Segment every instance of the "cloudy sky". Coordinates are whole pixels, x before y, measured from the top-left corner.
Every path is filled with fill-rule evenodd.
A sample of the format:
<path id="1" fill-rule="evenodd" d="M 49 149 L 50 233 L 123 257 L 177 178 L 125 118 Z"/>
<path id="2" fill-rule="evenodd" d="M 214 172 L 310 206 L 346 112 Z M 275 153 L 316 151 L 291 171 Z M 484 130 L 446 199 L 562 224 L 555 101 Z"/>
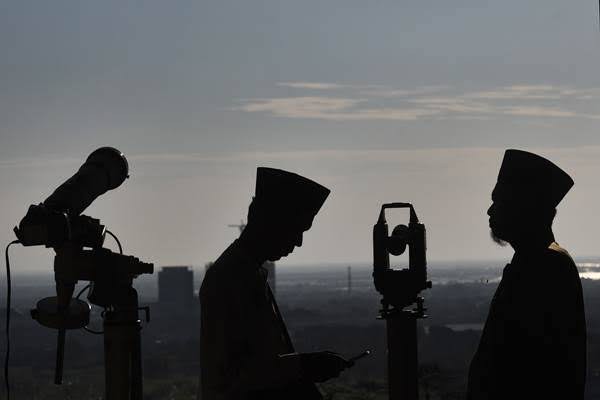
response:
<path id="1" fill-rule="evenodd" d="M 549 157 L 572 175 L 577 184 L 558 210 L 557 239 L 576 256 L 600 256 L 600 213 L 595 211 L 600 200 L 600 37 L 597 2 L 553 0 L 516 1 L 461 0 L 451 1 L 409 0 L 405 1 L 311 0 L 220 1 L 163 0 L 50 1 L 6 0 L 0 6 L 0 172 L 2 195 L 0 240 L 7 242 L 13 238 L 12 230 L 30 204 L 40 202 L 98 146 L 111 145 L 126 153 L 132 177 L 122 186 L 98 199 L 86 213 L 98 217 L 122 239 L 126 252 L 157 264 L 201 264 L 216 258 L 237 233 L 227 225 L 244 219 L 253 190 L 256 166 L 281 167 L 308 176 L 331 188 L 332 193 L 302 247 L 284 262 L 290 264 L 369 261 L 371 257 L 371 230 L 382 202 L 412 201 L 428 230 L 430 260 L 507 259 L 511 251 L 497 248 L 489 239 L 485 212 L 505 148 L 527 149 Z M 51 253 L 45 249 L 14 250 L 14 268 L 45 270 L 51 267 Z M 403 214 L 392 216 L 401 223 Z"/>

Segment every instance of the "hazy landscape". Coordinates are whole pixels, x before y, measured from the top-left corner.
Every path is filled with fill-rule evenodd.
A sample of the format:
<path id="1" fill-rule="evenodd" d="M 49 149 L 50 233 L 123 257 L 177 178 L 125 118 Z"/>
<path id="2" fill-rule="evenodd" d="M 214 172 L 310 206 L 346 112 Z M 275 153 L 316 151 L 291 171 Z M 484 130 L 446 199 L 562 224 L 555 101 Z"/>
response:
<path id="1" fill-rule="evenodd" d="M 369 348 L 373 353 L 337 378 L 320 386 L 328 399 L 383 399 L 387 398 L 385 378 L 385 322 L 377 319 L 380 297 L 373 287 L 370 268 L 365 264 L 352 265 L 352 281 L 349 289 L 347 264 L 285 266 L 277 269 L 276 297 L 298 351 L 333 350 L 349 357 Z M 424 293 L 429 317 L 418 322 L 421 399 L 459 399 L 464 397 L 467 369 L 478 342 L 481 328 L 487 314 L 488 306 L 502 271 L 503 263 L 491 261 L 466 263 L 432 263 L 428 271 L 435 287 Z M 52 384 L 56 341 L 56 333 L 40 326 L 28 316 L 28 311 L 40 297 L 53 295 L 53 279 L 50 274 L 24 275 L 16 271 L 13 289 L 13 323 L 11 331 L 11 378 L 13 399 L 101 399 L 103 390 L 103 338 L 81 331 L 69 331 L 67 338 L 64 384 L 59 387 Z M 142 330 L 145 392 L 145 399 L 194 399 L 198 384 L 199 356 L 199 307 L 197 302 L 189 309 L 173 309 L 157 301 L 156 276 L 140 278 L 136 285 L 143 303 L 151 305 L 151 320 Z M 600 318 L 592 312 L 600 305 L 600 280 L 583 279 L 588 331 L 588 381 L 586 398 L 596 398 L 600 393 Z M 578 260 L 582 276 L 593 277 L 599 267 L 594 259 Z M 94 308 L 91 326 L 101 328 L 99 310 Z M 195 269 L 195 286 L 197 290 L 202 278 L 203 266 Z M 2 337 L 2 352 L 6 338 Z"/>

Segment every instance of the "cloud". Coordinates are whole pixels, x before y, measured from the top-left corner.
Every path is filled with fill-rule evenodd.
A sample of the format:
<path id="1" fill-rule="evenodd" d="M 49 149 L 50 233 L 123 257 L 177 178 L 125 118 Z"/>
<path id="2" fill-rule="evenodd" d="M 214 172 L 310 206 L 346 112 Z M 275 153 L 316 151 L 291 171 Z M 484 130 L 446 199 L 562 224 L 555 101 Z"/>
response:
<path id="1" fill-rule="evenodd" d="M 520 84 L 468 91 L 460 91 L 449 86 L 426 86 L 404 89 L 393 88 L 380 85 L 343 85 L 332 83 L 300 82 L 284 82 L 277 85 L 303 90 L 316 89 L 325 90 L 344 89 L 344 97 L 322 96 L 299 96 L 247 99 L 236 109 L 246 112 L 267 114 L 278 117 L 299 119 L 303 118 L 336 121 L 413 121 L 430 119 L 443 120 L 486 120 L 494 118 L 565 118 L 600 119 L 600 115 L 591 114 L 584 110 L 589 109 L 591 101 L 600 99 L 600 88 L 587 88 L 583 89 L 569 86 Z"/>
<path id="2" fill-rule="evenodd" d="M 514 86 L 509 86 L 487 91 L 481 91 L 465 94 L 464 97 L 476 99 L 499 100 L 556 100 L 561 98 L 561 89 L 550 85 L 512 85 Z"/>
<path id="3" fill-rule="evenodd" d="M 503 150 L 495 147 L 442 147 L 440 148 L 382 149 L 355 149 L 343 148 L 299 150 L 226 152 L 218 154 L 211 153 L 139 153 L 128 156 L 129 161 L 163 164 L 174 162 L 179 163 L 203 163 L 212 164 L 219 163 L 230 165 L 237 163 L 246 163 L 253 164 L 269 162 L 299 162 L 310 165 L 319 161 L 332 161 L 336 163 L 344 161 L 351 163 L 360 162 L 415 164 L 437 168 L 441 165 L 448 166 L 458 160 L 465 160 L 476 155 L 481 158 L 494 159 L 495 165 L 500 162 Z M 556 148 L 548 147 L 540 147 L 526 148 L 526 150 L 541 154 L 552 159 L 569 160 L 564 164 L 572 164 L 597 169 L 600 158 L 600 146 L 588 145 Z M 45 161 L 45 166 L 63 163 L 62 159 L 57 158 Z"/>
<path id="4" fill-rule="evenodd" d="M 366 95 L 375 97 L 394 98 L 394 97 L 398 98 L 418 96 L 421 95 L 438 93 L 442 91 L 450 88 L 450 86 L 442 85 L 435 86 L 424 86 L 419 88 L 413 89 L 397 89 L 386 87 L 381 86 L 368 90 L 361 92 Z"/>
<path id="5" fill-rule="evenodd" d="M 358 108 L 367 99 L 359 99 L 328 97 L 297 97 L 262 99 L 249 100 L 237 109 L 249 112 L 263 112 L 281 117 L 315 119 L 339 121 L 382 120 L 401 120 L 408 121 L 439 114 L 441 111 L 424 108 Z"/>
<path id="6" fill-rule="evenodd" d="M 409 102 L 422 105 L 431 109 L 435 109 L 449 113 L 467 114 L 466 113 L 472 114 L 493 113 L 494 111 L 493 107 L 489 104 L 482 102 L 477 102 L 468 100 L 458 97 L 423 97 L 425 98 L 420 98 L 408 100 Z"/>
<path id="7" fill-rule="evenodd" d="M 565 86 L 543 85 L 511 85 L 490 90 L 478 91 L 464 94 L 464 98 L 492 100 L 564 100 L 568 99 L 581 100 L 600 99 L 600 88 L 588 88 L 584 89 Z"/>
<path id="8" fill-rule="evenodd" d="M 356 99 L 329 97 L 322 97 L 312 96 L 310 97 L 295 97 L 281 98 L 259 99 L 250 100 L 240 107 L 241 110 L 248 112 L 266 112 L 278 116 L 292 118 L 315 118 L 326 119 L 337 112 L 351 109 L 365 100 L 361 99 Z"/>
<path id="9" fill-rule="evenodd" d="M 507 115 L 521 116 L 540 117 L 553 117 L 557 118 L 574 117 L 581 116 L 577 113 L 572 111 L 546 107 L 532 106 L 522 106 L 520 107 L 508 107 L 502 111 Z"/>
<path id="10" fill-rule="evenodd" d="M 33 158 L 21 157 L 23 158 L 4 159 L 0 161 L 0 169 L 7 168 L 17 169 L 32 168 L 45 168 L 49 167 L 53 168 L 58 167 L 72 165 L 81 165 L 83 159 L 67 157 L 53 158 L 39 157 Z"/>
<path id="11" fill-rule="evenodd" d="M 373 108 L 359 110 L 353 113 L 340 113 L 327 116 L 333 120 L 343 121 L 378 120 L 387 120 L 412 121 L 440 114 L 440 110 L 436 110 L 421 108 Z"/>
<path id="12" fill-rule="evenodd" d="M 277 84 L 278 86 L 294 88 L 299 89 L 312 89 L 323 90 L 340 89 L 346 87 L 343 85 L 333 83 L 311 82 L 282 82 Z"/>

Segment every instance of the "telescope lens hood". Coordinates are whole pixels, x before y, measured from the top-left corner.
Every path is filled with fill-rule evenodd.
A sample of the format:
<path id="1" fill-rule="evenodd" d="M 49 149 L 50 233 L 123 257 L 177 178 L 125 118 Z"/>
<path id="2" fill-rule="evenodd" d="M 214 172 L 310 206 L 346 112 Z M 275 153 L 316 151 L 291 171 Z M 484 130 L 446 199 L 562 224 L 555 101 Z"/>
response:
<path id="1" fill-rule="evenodd" d="M 128 176 L 129 170 L 127 161 L 123 153 L 112 147 L 101 147 L 91 153 L 86 160 L 86 164 L 93 164 L 98 166 L 102 169 L 106 171 L 109 179 L 107 190 L 111 190 L 116 188 L 121 185 Z"/>

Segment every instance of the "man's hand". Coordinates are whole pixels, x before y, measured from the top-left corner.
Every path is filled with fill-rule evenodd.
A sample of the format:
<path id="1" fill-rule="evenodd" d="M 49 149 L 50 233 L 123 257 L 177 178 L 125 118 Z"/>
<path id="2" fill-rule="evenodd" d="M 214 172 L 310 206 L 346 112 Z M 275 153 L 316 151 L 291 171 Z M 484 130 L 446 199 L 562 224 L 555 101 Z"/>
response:
<path id="1" fill-rule="evenodd" d="M 302 371 L 305 378 L 310 381 L 315 382 L 323 382 L 329 379 L 339 376 L 342 370 L 350 367 L 354 364 L 346 360 L 338 354 L 330 351 L 324 351 L 320 352 L 306 353 L 299 354 Z"/>

